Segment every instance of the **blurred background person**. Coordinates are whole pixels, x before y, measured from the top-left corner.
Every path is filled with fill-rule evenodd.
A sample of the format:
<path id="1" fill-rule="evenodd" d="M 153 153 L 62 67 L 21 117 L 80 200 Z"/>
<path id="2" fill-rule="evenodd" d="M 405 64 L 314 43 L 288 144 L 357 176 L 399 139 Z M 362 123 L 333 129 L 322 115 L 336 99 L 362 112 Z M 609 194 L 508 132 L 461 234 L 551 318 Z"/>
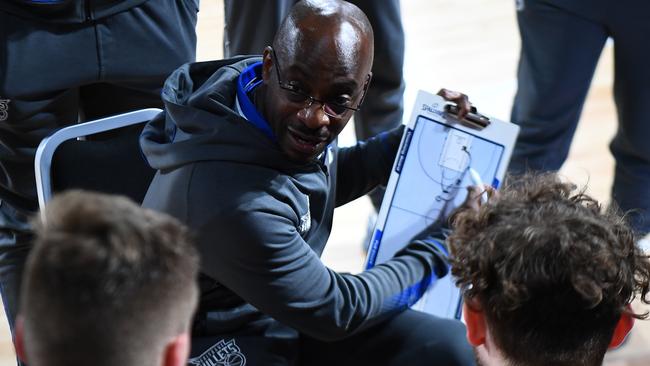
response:
<path id="1" fill-rule="evenodd" d="M 614 98 L 618 114 L 618 129 L 610 145 L 610 149 L 616 161 L 614 179 L 611 195 L 614 203 L 628 213 L 633 228 L 643 235 L 650 231 L 650 145 L 646 142 L 650 136 L 650 118 L 647 112 L 647 103 L 650 98 L 650 69 L 646 61 L 650 44 L 650 3 L 631 0 L 612 1 L 608 0 L 519 0 L 517 16 L 521 38 L 521 51 L 518 70 L 518 87 L 510 119 L 522 127 L 510 166 L 511 172 L 520 173 L 526 170 L 558 171 L 567 158 L 573 137 L 596 66 L 606 41 L 611 37 L 614 45 Z M 589 125 L 593 130 L 599 127 Z"/>
<path id="2" fill-rule="evenodd" d="M 30 249 L 31 230 L 27 217 L 38 209 L 33 164 L 36 149 L 41 140 L 56 130 L 67 125 L 149 107 L 162 107 L 160 92 L 164 81 L 170 72 L 180 65 L 194 60 L 196 43 L 195 27 L 197 19 L 198 0 L 130 0 L 84 1 L 52 0 L 48 1 L 6 0 L 0 2 L 0 100 L 5 101 L 0 126 L 0 290 L 9 324 L 13 328 L 23 266 Z"/>

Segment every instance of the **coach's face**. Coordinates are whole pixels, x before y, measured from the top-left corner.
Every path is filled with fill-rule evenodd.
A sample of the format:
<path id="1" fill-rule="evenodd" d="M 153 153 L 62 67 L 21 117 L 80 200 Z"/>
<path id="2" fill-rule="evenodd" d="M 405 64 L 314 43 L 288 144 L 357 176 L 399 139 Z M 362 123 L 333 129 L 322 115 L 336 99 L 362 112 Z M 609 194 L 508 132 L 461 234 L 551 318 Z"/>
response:
<path id="1" fill-rule="evenodd" d="M 319 156 L 329 144 L 338 136 L 362 101 L 370 79 L 370 69 L 372 61 L 372 47 L 369 40 L 352 25 L 344 21 L 333 24 L 321 24 L 316 20 L 311 21 L 307 19 L 297 26 L 295 33 L 278 42 L 276 50 L 268 46 L 263 55 L 263 75 L 266 89 L 264 114 L 274 132 L 281 150 L 293 161 L 302 163 L 310 161 Z"/>

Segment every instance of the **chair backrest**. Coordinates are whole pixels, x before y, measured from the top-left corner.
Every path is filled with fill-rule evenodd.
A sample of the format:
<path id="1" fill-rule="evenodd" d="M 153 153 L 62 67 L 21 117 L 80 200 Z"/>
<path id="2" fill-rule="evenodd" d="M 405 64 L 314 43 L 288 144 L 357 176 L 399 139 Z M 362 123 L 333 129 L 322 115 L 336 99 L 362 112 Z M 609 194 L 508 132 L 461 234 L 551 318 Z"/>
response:
<path id="1" fill-rule="evenodd" d="M 39 205 L 41 209 L 49 202 L 54 193 L 69 189 L 76 188 L 125 195 L 137 202 L 142 201 L 155 172 L 147 163 L 142 154 L 139 145 L 139 135 L 145 123 L 161 112 L 161 109 L 151 108 L 136 111 L 65 127 L 43 140 L 37 150 L 35 160 L 36 183 Z"/>

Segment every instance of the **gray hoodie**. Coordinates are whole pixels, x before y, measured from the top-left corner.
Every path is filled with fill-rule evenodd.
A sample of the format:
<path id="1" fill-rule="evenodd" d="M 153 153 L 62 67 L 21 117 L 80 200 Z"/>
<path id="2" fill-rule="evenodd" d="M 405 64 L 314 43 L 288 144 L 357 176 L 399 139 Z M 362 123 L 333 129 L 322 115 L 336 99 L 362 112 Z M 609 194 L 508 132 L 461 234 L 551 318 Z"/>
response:
<path id="1" fill-rule="evenodd" d="M 201 299 L 194 334 L 256 334 L 271 337 L 296 338 L 300 332 L 322 340 L 338 340 L 405 309 L 418 299 L 431 280 L 448 272 L 444 256 L 435 246 L 425 241 L 416 241 L 398 253 L 394 259 L 357 275 L 336 273 L 319 260 L 331 230 L 334 208 L 362 196 L 377 185 L 386 183 L 402 133 L 400 128 L 352 147 L 339 149 L 334 141 L 322 157 L 307 164 L 292 163 L 271 139 L 239 115 L 234 106 L 237 79 L 243 68 L 261 59 L 241 58 L 183 65 L 169 77 L 162 93 L 166 111 L 148 124 L 141 138 L 142 149 L 151 166 L 158 170 L 145 199 L 144 206 L 172 214 L 194 229 L 202 258 Z"/>

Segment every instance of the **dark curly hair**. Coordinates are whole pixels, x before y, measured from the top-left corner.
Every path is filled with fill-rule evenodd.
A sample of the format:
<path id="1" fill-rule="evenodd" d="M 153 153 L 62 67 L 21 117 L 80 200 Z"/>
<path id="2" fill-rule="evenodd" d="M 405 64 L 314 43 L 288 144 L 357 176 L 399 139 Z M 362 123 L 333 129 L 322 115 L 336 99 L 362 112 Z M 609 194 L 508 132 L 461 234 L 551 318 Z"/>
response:
<path id="1" fill-rule="evenodd" d="M 454 229 L 449 241 L 452 254 L 452 272 L 470 305 L 477 304 L 485 314 L 491 334 L 506 358 L 515 365 L 600 365 L 610 341 L 616 324 L 622 313 L 630 311 L 627 307 L 637 294 L 647 305 L 650 277 L 650 262 L 635 242 L 634 234 L 621 215 L 612 209 L 603 210 L 598 202 L 572 184 L 561 181 L 555 173 L 539 175 L 528 174 L 520 177 L 511 177 L 499 197 L 475 211 L 466 210 L 456 215 L 452 224 Z M 631 314 L 637 318 L 647 318 L 646 314 Z"/>

